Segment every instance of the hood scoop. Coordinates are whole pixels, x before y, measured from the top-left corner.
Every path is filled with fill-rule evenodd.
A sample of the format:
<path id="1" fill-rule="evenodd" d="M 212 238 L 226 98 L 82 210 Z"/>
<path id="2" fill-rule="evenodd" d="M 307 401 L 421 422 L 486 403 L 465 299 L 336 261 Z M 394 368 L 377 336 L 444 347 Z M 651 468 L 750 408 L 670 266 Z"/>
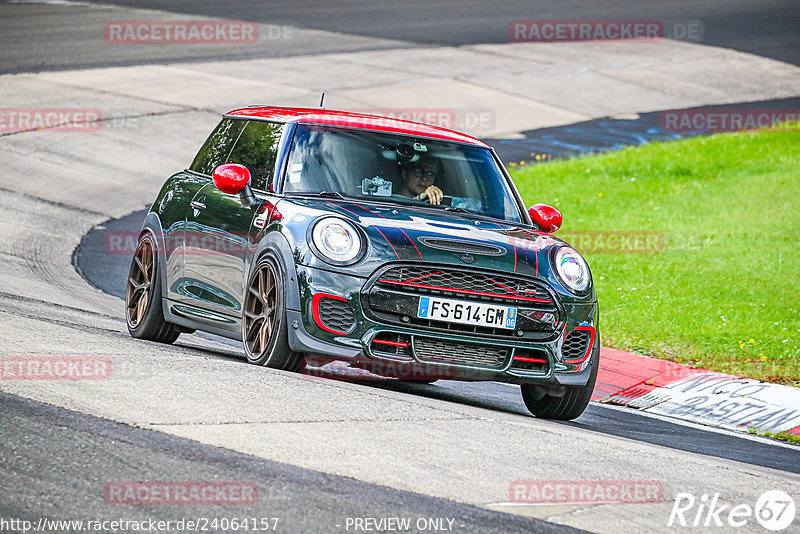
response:
<path id="1" fill-rule="evenodd" d="M 479 242 L 465 240 L 445 239 L 438 237 L 429 237 L 423 236 L 418 238 L 418 241 L 431 248 L 458 253 L 488 256 L 501 256 L 507 253 L 507 250 L 503 247 L 495 245 L 491 245 Z"/>

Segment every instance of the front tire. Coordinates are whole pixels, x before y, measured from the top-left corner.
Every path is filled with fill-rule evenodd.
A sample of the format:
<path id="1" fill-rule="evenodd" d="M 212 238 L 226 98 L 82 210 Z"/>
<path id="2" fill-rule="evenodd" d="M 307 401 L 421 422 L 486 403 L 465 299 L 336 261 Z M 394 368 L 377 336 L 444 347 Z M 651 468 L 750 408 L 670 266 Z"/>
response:
<path id="1" fill-rule="evenodd" d="M 526 406 L 531 413 L 538 418 L 557 420 L 572 420 L 580 416 L 589 404 L 596 381 L 599 365 L 599 346 L 593 350 L 591 361 L 592 368 L 589 379 L 585 386 L 565 386 L 566 390 L 563 396 L 550 395 L 546 390 L 534 384 L 522 384 L 521 389 L 522 396 Z"/>
<path id="2" fill-rule="evenodd" d="M 302 355 L 292 351 L 289 345 L 285 301 L 285 277 L 278 261 L 269 252 L 259 260 L 249 279 L 245 296 L 242 323 L 242 338 L 248 363 L 296 372 L 301 368 L 303 360 Z"/>
<path id="3" fill-rule="evenodd" d="M 180 333 L 174 325 L 166 321 L 163 315 L 161 285 L 159 275 L 160 267 L 157 260 L 156 248 L 153 235 L 146 233 L 141 236 L 132 260 L 126 290 L 126 320 L 129 333 L 135 338 L 170 344 L 176 340 Z"/>

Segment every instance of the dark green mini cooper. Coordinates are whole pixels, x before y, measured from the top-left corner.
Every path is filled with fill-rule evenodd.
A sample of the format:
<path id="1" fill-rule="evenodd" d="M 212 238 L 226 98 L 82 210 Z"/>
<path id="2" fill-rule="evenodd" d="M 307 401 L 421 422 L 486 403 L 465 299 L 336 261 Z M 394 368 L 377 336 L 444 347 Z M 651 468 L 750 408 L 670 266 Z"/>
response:
<path id="1" fill-rule="evenodd" d="M 144 222 L 129 275 L 126 298 L 128 330 L 134 337 L 170 343 L 182 333 L 200 330 L 242 340 L 249 362 L 289 370 L 306 370 L 311 362 L 336 361 L 383 376 L 424 383 L 442 379 L 520 383 L 525 406 L 538 417 L 572 420 L 586 409 L 595 383 L 599 361 L 598 307 L 589 267 L 572 247 L 551 235 L 562 224 L 559 211 L 542 203 L 526 209 L 513 183 L 494 151 L 476 138 L 432 126 L 374 116 L 314 109 L 255 107 L 229 112 L 212 133 L 188 169 L 167 179 Z"/>

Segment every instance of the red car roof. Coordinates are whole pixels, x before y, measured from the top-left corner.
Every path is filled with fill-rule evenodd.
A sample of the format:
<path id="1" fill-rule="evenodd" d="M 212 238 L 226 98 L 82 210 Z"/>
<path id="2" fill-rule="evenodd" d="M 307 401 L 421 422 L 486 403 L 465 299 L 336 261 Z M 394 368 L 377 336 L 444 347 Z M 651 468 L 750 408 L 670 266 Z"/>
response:
<path id="1" fill-rule="evenodd" d="M 451 130 L 426 124 L 403 120 L 358 113 L 311 108 L 253 107 L 232 110 L 228 115 L 250 117 L 254 117 L 281 122 L 296 122 L 308 124 L 318 124 L 365 129 L 409 135 L 419 136 L 463 143 L 485 147 L 489 147 L 485 143 L 474 137 Z"/>

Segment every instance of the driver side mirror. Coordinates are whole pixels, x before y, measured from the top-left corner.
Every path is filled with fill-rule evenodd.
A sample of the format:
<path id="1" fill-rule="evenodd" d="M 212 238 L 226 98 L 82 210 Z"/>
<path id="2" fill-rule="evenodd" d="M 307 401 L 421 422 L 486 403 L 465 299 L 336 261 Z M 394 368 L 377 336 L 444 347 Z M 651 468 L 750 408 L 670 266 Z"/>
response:
<path id="1" fill-rule="evenodd" d="M 547 204 L 535 204 L 529 208 L 529 214 L 533 223 L 540 227 L 543 232 L 549 233 L 553 233 L 561 227 L 562 223 L 562 213 L 556 208 Z"/>
<path id="2" fill-rule="evenodd" d="M 229 194 L 239 194 L 241 205 L 256 211 L 263 203 L 256 198 L 250 185 L 251 176 L 250 172 L 245 166 L 234 163 L 228 163 L 217 166 L 214 170 L 212 177 L 214 183 L 217 188 L 224 193 Z"/>

